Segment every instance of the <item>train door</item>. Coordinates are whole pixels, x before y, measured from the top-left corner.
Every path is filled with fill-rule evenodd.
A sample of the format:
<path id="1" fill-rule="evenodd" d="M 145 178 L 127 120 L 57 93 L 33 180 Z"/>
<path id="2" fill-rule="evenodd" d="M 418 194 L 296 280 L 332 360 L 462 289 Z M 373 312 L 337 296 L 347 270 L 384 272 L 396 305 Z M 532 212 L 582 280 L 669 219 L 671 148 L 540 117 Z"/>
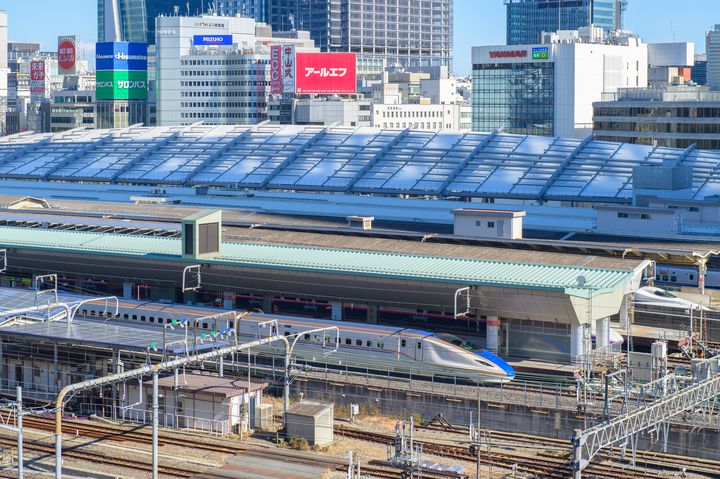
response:
<path id="1" fill-rule="evenodd" d="M 413 341 L 414 345 L 414 354 L 413 356 L 416 361 L 422 362 L 423 358 L 423 341 L 422 339 L 418 339 Z"/>

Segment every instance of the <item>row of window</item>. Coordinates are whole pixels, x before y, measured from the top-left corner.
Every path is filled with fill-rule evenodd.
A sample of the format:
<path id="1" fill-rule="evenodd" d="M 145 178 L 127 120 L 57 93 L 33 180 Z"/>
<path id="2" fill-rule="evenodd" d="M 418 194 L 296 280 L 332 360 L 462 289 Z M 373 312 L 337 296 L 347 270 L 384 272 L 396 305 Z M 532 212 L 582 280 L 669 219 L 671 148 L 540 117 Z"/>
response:
<path id="1" fill-rule="evenodd" d="M 213 86 L 220 87 L 243 86 L 269 86 L 269 81 L 250 81 L 228 80 L 223 80 L 221 81 L 181 81 L 181 86 L 185 86 L 190 87 L 194 86 L 197 87 L 209 87 Z"/>
<path id="2" fill-rule="evenodd" d="M 216 118 L 221 119 L 264 119 L 266 115 L 260 112 L 248 112 L 250 113 L 242 112 L 199 112 L 185 113 L 181 113 L 181 118 L 204 119 Z"/>
<path id="3" fill-rule="evenodd" d="M 208 66 L 213 65 L 217 66 L 230 65 L 259 65 L 268 64 L 270 60 L 264 59 L 210 59 L 204 60 L 181 60 L 181 66 Z"/>
<path id="4" fill-rule="evenodd" d="M 265 70 L 181 70 L 181 76 L 208 76 L 212 77 L 225 76 L 265 76 Z"/>
<path id="5" fill-rule="evenodd" d="M 436 130 L 438 129 L 442 129 L 442 122 L 419 122 L 415 123 L 411 122 L 383 122 L 381 128 L 398 129 L 405 129 L 416 124 L 418 128 L 423 129 L 432 129 Z M 447 123 L 446 129 L 452 129 L 452 125 Z"/>
<path id="6" fill-rule="evenodd" d="M 263 108 L 267 106 L 265 102 L 181 102 L 181 108 Z"/>
<path id="7" fill-rule="evenodd" d="M 349 346 L 363 347 L 363 345 L 368 348 L 372 348 L 385 349 L 383 342 L 375 342 L 371 340 L 356 339 L 350 338 L 339 338 L 339 343 Z M 311 334 L 304 334 L 304 340 L 306 341 L 323 342 L 323 336 L 315 334 L 313 337 Z M 326 344 L 330 344 L 334 343 L 334 336 L 324 336 Z M 400 347 L 403 348 L 407 347 L 407 339 L 401 339 Z M 417 341 L 417 349 L 422 349 L 422 343 Z M 288 336 L 292 333 L 286 331 L 284 336 Z"/>
<path id="8" fill-rule="evenodd" d="M 156 324 L 168 324 L 172 322 L 173 318 L 167 318 L 142 315 L 125 313 L 121 315 L 123 319 L 128 320 L 138 321 Z M 84 316 L 112 318 L 113 314 L 110 312 L 105 312 L 105 313 L 93 310 L 82 309 L 81 311 Z M 198 323 L 198 328 L 206 330 L 210 329 L 210 324 L 206 322 Z M 228 322 L 228 327 L 234 328 L 234 321 L 230 320 Z"/>
<path id="9" fill-rule="evenodd" d="M 218 97 L 222 98 L 231 97 L 254 97 L 265 98 L 265 92 L 263 91 L 260 92 L 256 91 L 182 91 L 181 94 L 182 97 Z"/>

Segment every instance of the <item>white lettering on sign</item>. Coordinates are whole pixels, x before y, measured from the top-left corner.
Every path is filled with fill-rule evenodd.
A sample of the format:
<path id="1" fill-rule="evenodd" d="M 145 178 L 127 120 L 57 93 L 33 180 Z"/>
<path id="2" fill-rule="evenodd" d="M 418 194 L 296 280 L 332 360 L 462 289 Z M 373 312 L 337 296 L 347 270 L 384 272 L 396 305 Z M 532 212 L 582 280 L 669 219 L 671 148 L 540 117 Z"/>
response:
<path id="1" fill-rule="evenodd" d="M 324 68 L 316 69 L 312 67 L 307 67 L 305 77 L 307 78 L 314 75 L 323 78 L 332 77 L 336 77 L 341 78 L 347 75 L 347 68 Z"/>

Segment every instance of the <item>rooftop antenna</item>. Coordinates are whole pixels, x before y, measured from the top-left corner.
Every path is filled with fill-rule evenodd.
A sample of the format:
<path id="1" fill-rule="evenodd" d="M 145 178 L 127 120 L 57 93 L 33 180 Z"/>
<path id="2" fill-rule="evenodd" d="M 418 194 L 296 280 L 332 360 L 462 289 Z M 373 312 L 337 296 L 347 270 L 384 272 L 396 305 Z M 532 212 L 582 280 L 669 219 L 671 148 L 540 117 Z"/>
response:
<path id="1" fill-rule="evenodd" d="M 188 18 L 190 15 L 190 1 L 188 0 L 186 3 L 186 8 Z"/>
<path id="2" fill-rule="evenodd" d="M 295 17 L 293 13 L 291 13 L 288 15 L 288 19 L 290 23 L 291 28 L 291 32 L 295 30 Z"/>
<path id="3" fill-rule="evenodd" d="M 174 7 L 174 15 L 177 17 L 179 14 L 179 7 L 180 6 L 176 5 Z"/>

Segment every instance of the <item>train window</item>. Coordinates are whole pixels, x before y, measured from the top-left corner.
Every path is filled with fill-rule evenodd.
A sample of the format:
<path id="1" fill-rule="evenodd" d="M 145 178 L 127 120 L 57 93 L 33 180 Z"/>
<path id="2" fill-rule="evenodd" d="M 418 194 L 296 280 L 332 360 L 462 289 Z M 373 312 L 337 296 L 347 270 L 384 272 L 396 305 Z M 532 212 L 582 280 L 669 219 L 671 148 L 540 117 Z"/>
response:
<path id="1" fill-rule="evenodd" d="M 406 341 L 407 340 L 403 339 L 401 341 L 401 347 L 406 347 Z"/>
<path id="2" fill-rule="evenodd" d="M 663 275 L 662 277 L 662 281 L 665 282 L 669 281 L 668 280 L 668 276 L 667 275 Z"/>
<path id="3" fill-rule="evenodd" d="M 345 344 L 348 345 L 352 345 L 352 339 L 350 338 L 346 338 L 345 340 Z"/>
<path id="4" fill-rule="evenodd" d="M 366 344 L 367 347 L 372 347 L 372 341 L 367 341 Z"/>
<path id="5" fill-rule="evenodd" d="M 158 318 L 158 320 L 157 320 L 159 324 L 163 324 L 163 318 Z"/>
<path id="6" fill-rule="evenodd" d="M 124 315 L 123 313 L 123 318 L 125 319 L 129 319 L 129 316 L 126 312 Z"/>
<path id="7" fill-rule="evenodd" d="M 284 328 L 288 329 L 291 328 L 291 325 L 284 325 Z"/>
<path id="8" fill-rule="evenodd" d="M 657 274 L 655 278 L 658 282 L 661 278 L 659 274 L 658 275 Z"/>
<path id="9" fill-rule="evenodd" d="M 230 320 L 228 324 L 229 328 L 234 328 L 234 321 Z"/>
<path id="10" fill-rule="evenodd" d="M 305 340 L 309 340 L 310 338 L 310 334 L 305 334 L 304 337 Z"/>
<path id="11" fill-rule="evenodd" d="M 694 280 L 694 274 L 689 274 L 689 280 L 692 280 L 690 281 Z"/>
<path id="12" fill-rule="evenodd" d="M 423 343 L 419 342 L 417 344 L 417 349 L 421 349 L 422 348 L 422 344 Z"/>
<path id="13" fill-rule="evenodd" d="M 208 323 L 203 323 L 202 328 L 203 329 L 208 329 Z"/>
<path id="14" fill-rule="evenodd" d="M 671 282 L 677 282 L 677 277 L 675 276 L 671 276 L 670 279 Z"/>
<path id="15" fill-rule="evenodd" d="M 132 320 L 137 320 L 137 315 L 132 315 Z"/>
<path id="16" fill-rule="evenodd" d="M 146 318 L 143 314 L 140 318 L 142 322 L 146 321 Z"/>
<path id="17" fill-rule="evenodd" d="M 90 316 L 95 316 L 95 312 L 94 310 L 90 310 Z"/>
<path id="18" fill-rule="evenodd" d="M 284 333 L 284 337 L 285 335 L 286 337 L 290 335 L 290 332 L 289 331 L 285 331 Z"/>
<path id="19" fill-rule="evenodd" d="M 378 343 L 377 347 L 380 349 L 384 349 L 384 343 Z"/>
<path id="20" fill-rule="evenodd" d="M 362 341 L 361 339 L 357 339 L 356 341 L 356 345 L 358 346 L 362 346 Z"/>
<path id="21" fill-rule="evenodd" d="M 155 318 L 151 316 L 149 318 L 149 322 L 152 323 L 156 322 L 155 321 Z"/>

